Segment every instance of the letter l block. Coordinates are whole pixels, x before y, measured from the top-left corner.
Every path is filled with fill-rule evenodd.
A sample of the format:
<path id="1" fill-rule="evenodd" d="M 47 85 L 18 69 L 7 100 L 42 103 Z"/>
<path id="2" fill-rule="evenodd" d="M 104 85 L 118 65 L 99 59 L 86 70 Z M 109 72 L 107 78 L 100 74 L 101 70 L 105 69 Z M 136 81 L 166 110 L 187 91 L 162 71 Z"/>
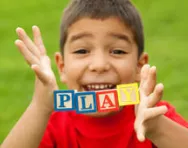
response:
<path id="1" fill-rule="evenodd" d="M 96 96 L 95 92 L 78 92 L 75 94 L 76 112 L 79 113 L 90 113 L 95 112 L 97 111 L 96 104 Z"/>

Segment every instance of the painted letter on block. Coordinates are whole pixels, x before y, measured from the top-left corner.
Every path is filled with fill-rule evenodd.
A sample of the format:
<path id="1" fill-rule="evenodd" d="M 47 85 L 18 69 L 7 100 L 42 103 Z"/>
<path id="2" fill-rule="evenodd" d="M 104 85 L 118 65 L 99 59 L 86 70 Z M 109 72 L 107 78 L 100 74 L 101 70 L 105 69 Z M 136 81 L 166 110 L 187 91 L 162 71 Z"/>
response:
<path id="1" fill-rule="evenodd" d="M 74 90 L 56 90 L 58 91 L 54 91 L 54 110 L 57 111 L 64 111 L 73 110 L 75 109 L 74 102 Z"/>
<path id="2" fill-rule="evenodd" d="M 114 111 L 119 109 L 118 101 L 118 97 L 117 92 L 116 90 L 106 90 L 102 91 L 98 91 L 96 92 L 97 104 L 98 112 L 110 111 Z"/>
<path id="3" fill-rule="evenodd" d="M 76 108 L 77 113 L 88 113 L 95 112 L 97 111 L 96 106 L 96 96 L 95 92 L 79 92 L 75 94 L 75 98 Z"/>
<path id="4" fill-rule="evenodd" d="M 117 88 L 118 93 L 119 105 L 121 106 L 134 104 L 138 104 L 139 102 L 138 84 L 136 83 L 132 83 L 134 84 L 128 84 L 118 85 Z"/>

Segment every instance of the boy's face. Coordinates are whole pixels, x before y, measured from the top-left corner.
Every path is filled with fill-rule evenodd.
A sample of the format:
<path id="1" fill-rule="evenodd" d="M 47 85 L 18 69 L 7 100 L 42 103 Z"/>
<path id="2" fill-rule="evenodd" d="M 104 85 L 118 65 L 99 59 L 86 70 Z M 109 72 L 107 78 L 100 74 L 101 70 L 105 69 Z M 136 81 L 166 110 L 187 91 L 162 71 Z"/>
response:
<path id="1" fill-rule="evenodd" d="M 142 54 L 138 59 L 138 49 L 132 32 L 130 28 L 124 25 L 119 19 L 115 18 L 110 18 L 103 20 L 99 20 L 87 18 L 82 18 L 69 27 L 67 39 L 64 48 L 64 56 L 62 57 L 60 53 L 56 53 L 56 62 L 60 73 L 61 81 L 67 85 L 68 89 L 73 89 L 79 91 L 86 91 L 106 89 L 111 89 L 116 88 L 116 85 L 130 83 L 134 82 L 138 82 L 140 77 L 140 70 L 143 65 L 147 63 L 148 58 L 146 54 Z M 96 116 L 101 116 L 111 114 L 108 112 L 104 113 L 98 113 L 92 114 Z"/>

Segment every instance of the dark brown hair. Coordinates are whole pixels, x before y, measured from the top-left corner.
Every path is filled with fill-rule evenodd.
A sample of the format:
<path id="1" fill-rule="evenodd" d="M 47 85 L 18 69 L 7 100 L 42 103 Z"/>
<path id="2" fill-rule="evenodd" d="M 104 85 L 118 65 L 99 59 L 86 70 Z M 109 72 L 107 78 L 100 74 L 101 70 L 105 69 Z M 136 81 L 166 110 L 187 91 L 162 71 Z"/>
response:
<path id="1" fill-rule="evenodd" d="M 129 0 L 72 0 L 65 10 L 62 18 L 60 34 L 60 48 L 63 55 L 63 50 L 67 37 L 67 31 L 71 24 L 75 23 L 78 20 L 84 17 L 88 17 L 94 19 L 106 19 L 110 17 L 118 17 L 122 22 L 130 27 L 134 35 L 134 38 L 136 42 L 138 47 L 138 51 L 139 55 L 143 52 L 144 48 L 144 38 L 143 27 L 141 19 L 139 13 Z"/>

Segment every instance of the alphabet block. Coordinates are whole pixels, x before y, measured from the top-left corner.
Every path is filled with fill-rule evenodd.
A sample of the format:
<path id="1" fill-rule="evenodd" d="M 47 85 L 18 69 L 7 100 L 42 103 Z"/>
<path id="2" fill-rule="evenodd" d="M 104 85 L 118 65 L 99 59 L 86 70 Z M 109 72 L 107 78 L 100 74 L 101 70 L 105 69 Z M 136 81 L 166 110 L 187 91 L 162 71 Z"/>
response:
<path id="1" fill-rule="evenodd" d="M 134 104 L 138 104 L 139 102 L 138 84 L 136 83 L 132 83 L 134 84 L 127 84 L 117 85 L 118 97 L 119 101 L 119 105 L 121 106 Z"/>
<path id="2" fill-rule="evenodd" d="M 113 89 L 115 90 L 109 90 L 97 91 L 96 94 L 97 104 L 98 112 L 111 111 L 115 111 L 119 109 L 118 99 L 117 90 Z"/>
<path id="3" fill-rule="evenodd" d="M 75 94 L 75 98 L 76 108 L 77 113 L 90 113 L 95 112 L 97 111 L 96 104 L 96 93 L 94 92 L 78 92 Z"/>
<path id="4" fill-rule="evenodd" d="M 74 93 L 76 92 L 73 90 L 58 90 L 54 91 L 54 110 L 57 111 L 65 111 L 74 110 L 75 108 Z"/>
<path id="5" fill-rule="evenodd" d="M 121 106 L 130 105 L 139 103 L 139 96 L 138 85 L 137 83 L 134 83 L 130 84 L 122 84 L 117 86 L 117 89 L 109 90 L 102 90 L 94 92 L 89 91 L 87 92 L 79 92 L 72 90 L 58 90 L 54 91 L 54 107 L 55 111 L 65 111 L 76 110 L 78 114 L 79 113 L 88 113 L 97 112 L 97 108 L 98 108 L 98 112 L 113 111 L 118 110 L 120 105 Z"/>

